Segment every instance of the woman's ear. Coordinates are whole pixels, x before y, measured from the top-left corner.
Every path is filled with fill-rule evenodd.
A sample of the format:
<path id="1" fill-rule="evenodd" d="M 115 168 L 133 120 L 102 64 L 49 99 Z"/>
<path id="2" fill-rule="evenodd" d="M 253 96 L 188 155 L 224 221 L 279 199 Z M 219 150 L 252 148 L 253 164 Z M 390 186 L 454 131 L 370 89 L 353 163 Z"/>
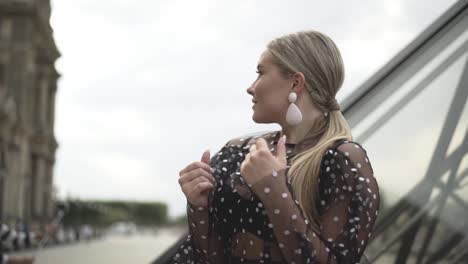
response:
<path id="1" fill-rule="evenodd" d="M 293 83 L 293 87 L 292 87 L 294 91 L 298 94 L 300 94 L 303 90 L 305 87 L 305 77 L 303 73 L 301 72 L 296 72 L 292 77 Z"/>

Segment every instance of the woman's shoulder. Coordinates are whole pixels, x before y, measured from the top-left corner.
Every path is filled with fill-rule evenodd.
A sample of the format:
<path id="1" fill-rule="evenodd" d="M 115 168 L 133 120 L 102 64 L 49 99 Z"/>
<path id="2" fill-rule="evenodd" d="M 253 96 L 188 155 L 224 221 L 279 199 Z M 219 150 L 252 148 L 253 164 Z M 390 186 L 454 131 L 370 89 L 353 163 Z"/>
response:
<path id="1" fill-rule="evenodd" d="M 360 157 L 367 156 L 367 152 L 363 146 L 359 143 L 355 141 L 351 140 L 343 139 L 338 139 L 330 145 L 327 149 L 325 153 L 325 157 L 327 155 L 331 155 L 336 156 L 340 154 L 350 158 L 358 156 Z"/>
<path id="2" fill-rule="evenodd" d="M 335 164 L 336 167 L 339 164 L 344 164 L 341 169 L 347 169 L 344 167 L 349 167 L 350 170 L 355 171 L 367 171 L 373 174 L 373 169 L 369 158 L 367 152 L 363 146 L 359 143 L 352 140 L 341 139 L 336 141 L 329 147 L 327 149 L 322 159 L 322 163 L 325 168 L 331 164 Z"/>
<path id="3" fill-rule="evenodd" d="M 374 175 L 374 171 L 366 151 L 360 143 L 350 140 L 338 140 L 331 145 L 323 157 L 320 166 L 321 170 L 319 182 L 321 183 L 322 193 L 326 190 L 322 188 L 329 188 L 337 185 L 342 187 L 347 186 L 347 190 L 358 190 L 362 189 L 362 185 L 369 186 L 370 190 L 376 190 L 374 193 L 378 193 L 378 188 L 377 181 Z M 369 188 L 365 188 L 366 191 Z M 354 177 L 349 177 L 351 175 Z"/>

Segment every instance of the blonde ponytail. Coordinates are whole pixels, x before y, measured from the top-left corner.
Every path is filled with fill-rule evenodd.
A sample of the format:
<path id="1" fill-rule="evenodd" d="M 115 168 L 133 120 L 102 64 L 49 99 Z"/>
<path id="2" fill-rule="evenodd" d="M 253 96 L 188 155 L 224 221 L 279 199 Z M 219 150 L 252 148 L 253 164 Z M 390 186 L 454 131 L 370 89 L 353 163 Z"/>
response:
<path id="1" fill-rule="evenodd" d="M 325 113 L 329 111 L 328 115 L 317 121 L 317 127 L 312 133 L 322 134 L 315 146 L 297 154 L 291 161 L 291 166 L 288 172 L 288 177 L 301 207 L 306 217 L 317 231 L 320 220 L 317 210 L 318 192 L 318 179 L 321 161 L 326 149 L 339 139 L 352 140 L 352 135 L 348 124 L 340 110 L 331 110 L 337 92 L 340 88 L 344 80 L 344 65 L 339 51 L 334 42 L 326 35 L 317 31 L 303 31 L 284 36 L 273 40 L 267 46 L 273 58 L 273 63 L 277 65 L 285 77 L 297 72 L 302 72 L 305 77 L 305 86 L 315 105 Z"/>
<path id="2" fill-rule="evenodd" d="M 318 178 L 320 171 L 320 166 L 322 158 L 327 148 L 337 140 L 341 139 L 352 140 L 352 136 L 348 125 L 341 112 L 339 111 L 330 111 L 329 121 L 324 121 L 325 130 L 322 136 L 314 147 L 306 150 L 296 155 L 291 161 L 291 166 L 289 170 L 288 176 L 291 181 L 291 184 L 298 200 L 307 219 L 311 222 L 316 231 L 320 223 L 316 205 L 319 200 L 318 193 Z"/>

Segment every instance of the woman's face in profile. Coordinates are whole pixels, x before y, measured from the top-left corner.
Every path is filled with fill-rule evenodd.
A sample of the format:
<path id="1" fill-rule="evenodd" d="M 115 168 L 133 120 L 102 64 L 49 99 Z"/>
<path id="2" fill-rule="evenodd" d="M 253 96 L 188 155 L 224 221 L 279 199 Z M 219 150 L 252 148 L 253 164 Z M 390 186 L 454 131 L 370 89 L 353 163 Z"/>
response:
<path id="1" fill-rule="evenodd" d="M 257 123 L 284 123 L 287 108 L 289 104 L 288 97 L 293 85 L 292 79 L 285 79 L 276 65 L 272 63 L 270 51 L 266 50 L 261 55 L 257 67 L 257 78 L 247 90 L 250 95 L 252 95 L 253 107 L 253 115 L 252 119 Z"/>

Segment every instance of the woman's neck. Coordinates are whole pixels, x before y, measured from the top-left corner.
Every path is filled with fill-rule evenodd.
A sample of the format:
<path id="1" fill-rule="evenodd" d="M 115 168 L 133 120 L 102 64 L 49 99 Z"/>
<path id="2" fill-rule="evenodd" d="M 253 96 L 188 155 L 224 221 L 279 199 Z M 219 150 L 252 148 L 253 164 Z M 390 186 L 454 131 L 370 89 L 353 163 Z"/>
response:
<path id="1" fill-rule="evenodd" d="M 320 136 L 322 128 L 319 121 L 321 121 L 318 116 L 314 116 L 304 120 L 301 123 L 295 126 L 283 125 L 281 131 L 280 136 L 286 135 L 286 143 L 292 144 L 296 144 L 308 137 L 313 137 Z"/>

